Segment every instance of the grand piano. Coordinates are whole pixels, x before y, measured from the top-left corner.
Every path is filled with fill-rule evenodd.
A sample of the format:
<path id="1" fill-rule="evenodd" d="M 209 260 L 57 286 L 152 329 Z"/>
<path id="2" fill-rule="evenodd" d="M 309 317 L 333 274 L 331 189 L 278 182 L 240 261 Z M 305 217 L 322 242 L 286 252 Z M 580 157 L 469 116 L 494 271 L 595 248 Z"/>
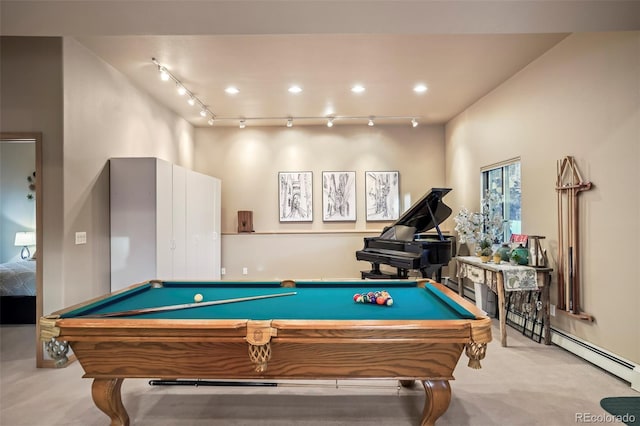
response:
<path id="1" fill-rule="evenodd" d="M 447 264 L 455 255 L 455 237 L 443 235 L 438 225 L 449 217 L 452 211 L 447 205 L 442 202 L 442 198 L 452 189 L 448 188 L 433 188 L 418 201 L 411 206 L 396 222 L 385 228 L 379 237 L 365 237 L 364 242 L 364 248 L 356 252 L 356 260 L 371 262 L 372 267 L 371 271 L 361 271 L 362 278 L 378 279 L 399 278 L 408 278 L 409 271 L 414 270 L 419 271 L 424 278 L 433 278 L 440 283 L 442 266 Z M 380 269 L 380 265 L 388 265 L 396 268 L 396 272 L 385 272 Z M 435 234 L 426 233 L 433 228 L 437 230 Z"/>

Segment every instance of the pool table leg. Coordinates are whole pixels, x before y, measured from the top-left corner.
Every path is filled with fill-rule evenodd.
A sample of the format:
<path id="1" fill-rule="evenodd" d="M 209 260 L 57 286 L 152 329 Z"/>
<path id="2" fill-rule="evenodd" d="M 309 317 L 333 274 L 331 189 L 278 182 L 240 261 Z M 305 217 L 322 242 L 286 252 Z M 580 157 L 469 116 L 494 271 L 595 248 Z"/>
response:
<path id="1" fill-rule="evenodd" d="M 121 388 L 124 378 L 100 379 L 96 378 L 93 382 L 92 387 L 92 398 L 97 407 L 111 418 L 110 426 L 129 426 L 129 418 L 121 399 Z"/>
<path id="2" fill-rule="evenodd" d="M 422 381 L 426 394 L 426 396 L 421 426 L 433 426 L 438 418 L 445 413 L 450 403 L 451 397 L 451 391 L 449 383 L 447 380 L 426 380 Z"/>

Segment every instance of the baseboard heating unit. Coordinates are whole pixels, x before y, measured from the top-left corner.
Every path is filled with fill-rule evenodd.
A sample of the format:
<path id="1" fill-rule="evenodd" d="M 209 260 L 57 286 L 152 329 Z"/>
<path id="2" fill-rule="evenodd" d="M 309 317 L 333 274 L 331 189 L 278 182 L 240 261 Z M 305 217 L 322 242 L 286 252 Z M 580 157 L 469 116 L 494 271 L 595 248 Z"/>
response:
<path id="1" fill-rule="evenodd" d="M 577 337 L 558 329 L 551 327 L 551 342 L 556 345 L 566 350 L 616 376 L 630 383 L 632 388 L 640 393 L 640 366 L 622 358 L 604 349 L 598 347 Z"/>

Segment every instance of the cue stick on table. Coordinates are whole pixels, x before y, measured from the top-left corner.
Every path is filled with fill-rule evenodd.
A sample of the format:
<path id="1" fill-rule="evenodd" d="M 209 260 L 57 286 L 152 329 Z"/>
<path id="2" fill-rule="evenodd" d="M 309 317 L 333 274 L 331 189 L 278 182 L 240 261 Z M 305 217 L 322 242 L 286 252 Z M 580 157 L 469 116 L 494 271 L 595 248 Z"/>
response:
<path id="1" fill-rule="evenodd" d="M 176 310 L 180 310 L 199 307 L 225 304 L 241 302 L 255 300 L 287 296 L 296 295 L 298 292 L 288 292 L 286 293 L 279 293 L 246 297 L 227 299 L 205 302 L 198 302 L 163 306 L 157 307 L 145 308 L 122 311 L 91 315 L 86 315 L 83 317 L 92 317 L 96 318 L 103 317 L 114 317 L 140 315 L 140 314 L 160 312 Z"/>

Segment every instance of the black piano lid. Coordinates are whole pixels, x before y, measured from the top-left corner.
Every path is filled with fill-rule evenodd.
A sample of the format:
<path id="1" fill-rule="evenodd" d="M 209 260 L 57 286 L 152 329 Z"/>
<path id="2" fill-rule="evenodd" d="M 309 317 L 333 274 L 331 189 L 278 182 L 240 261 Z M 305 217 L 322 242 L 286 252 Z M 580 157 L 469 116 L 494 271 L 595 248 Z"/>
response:
<path id="1" fill-rule="evenodd" d="M 442 199 L 452 188 L 432 188 L 419 200 L 415 203 L 395 222 L 384 230 L 380 237 L 386 239 L 413 240 L 414 234 L 426 232 L 436 227 L 450 216 L 452 212 L 451 208 L 442 202 Z"/>

